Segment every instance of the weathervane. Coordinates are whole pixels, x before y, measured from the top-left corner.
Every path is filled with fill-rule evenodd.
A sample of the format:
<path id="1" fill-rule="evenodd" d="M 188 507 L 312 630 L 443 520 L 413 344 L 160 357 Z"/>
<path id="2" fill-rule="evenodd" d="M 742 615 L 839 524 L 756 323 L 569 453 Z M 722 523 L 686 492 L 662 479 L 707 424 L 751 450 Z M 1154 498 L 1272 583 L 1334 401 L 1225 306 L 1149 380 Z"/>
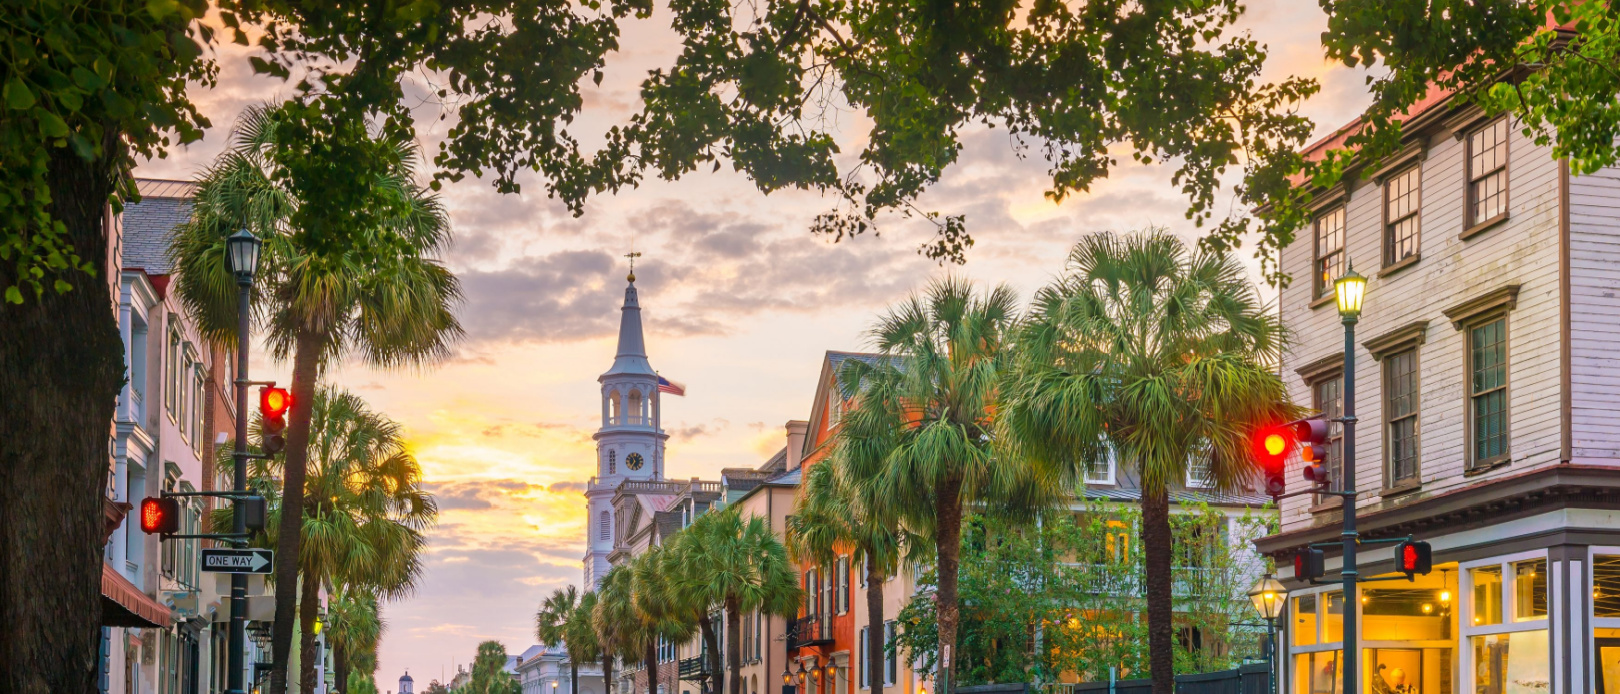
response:
<path id="1" fill-rule="evenodd" d="M 630 268 L 627 280 L 631 282 L 635 282 L 634 267 L 635 258 L 641 257 L 642 253 L 633 251 L 623 256 L 629 258 Z"/>

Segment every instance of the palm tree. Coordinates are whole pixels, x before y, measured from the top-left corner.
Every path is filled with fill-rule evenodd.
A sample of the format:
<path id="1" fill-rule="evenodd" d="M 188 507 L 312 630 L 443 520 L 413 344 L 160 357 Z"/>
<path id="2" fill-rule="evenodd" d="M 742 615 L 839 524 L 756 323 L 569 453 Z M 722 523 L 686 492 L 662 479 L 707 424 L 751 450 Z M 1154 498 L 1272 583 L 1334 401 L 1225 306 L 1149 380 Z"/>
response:
<path id="1" fill-rule="evenodd" d="M 639 622 L 632 599 L 633 578 L 629 565 L 620 564 L 612 567 L 602 578 L 596 592 L 597 600 L 592 615 L 592 624 L 601 653 L 605 689 L 609 692 L 614 691 L 612 666 L 615 658 L 629 653 L 628 659 L 640 657 L 633 643 L 636 634 L 632 633 Z"/>
<path id="2" fill-rule="evenodd" d="M 1267 367 L 1279 357 L 1284 334 L 1275 315 L 1267 310 L 1241 264 L 1227 254 L 1192 250 L 1162 229 L 1132 236 L 1094 235 L 1077 244 L 1069 255 L 1067 273 L 1037 293 L 1030 316 L 1019 335 L 1020 358 L 1006 382 L 998 436 L 1012 458 L 1028 461 L 1038 477 L 1074 482 L 1088 462 L 1100 460 L 1111 445 L 1119 460 L 1136 468 L 1142 488 L 1142 528 L 1149 635 L 1150 670 L 1155 694 L 1169 694 L 1173 687 L 1172 529 L 1169 512 L 1169 489 L 1184 480 L 1193 457 L 1207 457 L 1212 480 L 1219 489 L 1232 490 L 1254 474 L 1246 442 L 1257 426 L 1294 417 L 1278 375 Z"/>
<path id="3" fill-rule="evenodd" d="M 655 691 L 658 672 L 658 647 L 660 642 L 675 644 L 687 641 L 696 632 L 696 623 L 688 619 L 688 614 L 682 612 L 675 601 L 679 594 L 671 588 L 673 576 L 665 572 L 670 563 L 665 557 L 669 554 L 664 546 L 653 546 L 631 562 L 633 604 L 640 623 L 639 634 L 645 668 L 648 673 L 648 692 Z"/>
<path id="4" fill-rule="evenodd" d="M 999 381 L 1009 357 L 1008 341 L 1017 322 L 1015 292 L 1003 284 L 981 295 L 965 280 L 946 278 L 932 282 L 925 291 L 894 307 L 871 329 L 870 336 L 881 357 L 871 362 L 848 362 L 847 376 L 861 387 L 851 414 L 862 420 L 867 435 L 857 442 L 862 450 L 845 458 L 849 478 L 869 487 L 861 496 L 890 502 L 910 531 L 932 541 L 937 573 L 938 636 L 941 654 L 955 645 L 959 622 L 958 573 L 964 508 L 973 503 L 994 502 L 1010 511 L 1028 513 L 1063 492 L 1024 478 L 1018 465 L 997 465 L 992 454 L 991 421 Z M 949 694 L 948 676 L 938 684 L 940 694 Z"/>
<path id="5" fill-rule="evenodd" d="M 545 599 L 536 616 L 536 636 L 543 645 L 563 644 L 569 655 L 571 678 L 571 694 L 578 694 L 578 662 L 598 658 L 594 632 L 590 629 L 589 614 L 595 602 L 594 594 L 586 593 L 582 596 L 574 585 L 558 589 Z"/>
<path id="6" fill-rule="evenodd" d="M 505 647 L 497 641 L 491 640 L 479 643 L 466 689 L 467 694 L 519 694 L 520 686 L 512 674 L 505 670 L 508 658 Z"/>
<path id="7" fill-rule="evenodd" d="M 325 631 L 333 650 L 335 682 L 340 686 L 339 691 L 348 694 L 349 673 L 373 675 L 377 667 L 377 649 L 385 625 L 381 618 L 377 595 L 365 587 L 347 586 L 336 591 L 328 601 Z"/>
<path id="8" fill-rule="evenodd" d="M 322 585 L 363 588 L 389 600 L 410 595 L 422 570 L 423 532 L 436 521 L 437 509 L 433 497 L 420 489 L 420 467 L 405 446 L 400 425 L 373 411 L 357 396 L 345 390 L 323 387 L 315 391 L 311 411 L 310 473 L 305 479 L 301 508 L 305 518 L 299 529 L 305 536 L 296 566 L 302 581 L 299 609 L 301 682 L 313 681 L 316 666 L 314 628 L 319 609 L 318 592 Z M 268 498 L 270 509 L 265 534 L 254 540 L 262 546 L 280 546 L 278 534 L 287 526 L 279 520 L 291 510 L 273 483 L 282 471 L 282 458 L 276 456 L 258 463 L 250 472 L 250 485 Z M 215 527 L 229 527 L 230 509 L 216 510 Z M 228 472 L 231 464 L 229 454 L 222 454 L 220 463 Z"/>
<path id="9" fill-rule="evenodd" d="M 706 604 L 723 606 L 726 622 L 726 658 L 729 674 L 728 691 L 734 694 L 742 691 L 740 638 L 743 613 L 757 611 L 788 617 L 794 615 L 802 598 L 797 573 L 788 560 L 786 548 L 775 536 L 766 519 L 758 516 L 743 517 L 737 508 L 706 512 L 680 533 L 687 538 L 671 548 L 679 553 L 678 565 L 695 569 L 678 575 L 677 580 L 704 596 Z"/>
<path id="10" fill-rule="evenodd" d="M 306 217 L 285 165 L 308 155 L 279 121 L 277 108 L 251 106 L 235 125 L 231 146 L 201 175 L 190 221 L 177 229 L 171 248 L 180 299 L 207 337 L 222 344 L 235 344 L 236 287 L 224 261 L 226 237 L 240 229 L 249 229 L 264 240 L 253 308 L 276 358 L 293 362 L 291 389 L 295 403 L 311 403 L 318 378 L 327 366 L 354 352 L 371 365 L 386 367 L 427 364 L 445 356 L 462 331 L 450 308 L 461 299 L 458 281 L 435 257 L 451 240 L 448 217 L 435 197 L 413 180 L 418 154 L 415 144 L 394 139 L 359 144 L 380 167 L 372 173 L 367 200 L 356 200 L 350 213 L 315 216 L 348 221 L 319 228 L 297 228 L 295 221 Z M 311 412 L 296 406 L 289 415 L 283 492 L 291 512 L 283 516 L 277 553 L 284 557 L 300 557 L 303 489 L 311 435 Z M 288 663 L 298 581 L 296 561 L 277 565 L 273 660 Z M 285 693 L 286 672 L 280 668 L 272 670 L 270 694 Z M 307 691 L 315 685 L 309 673 L 301 684 Z"/>
<path id="11" fill-rule="evenodd" d="M 708 689 L 714 694 L 722 693 L 724 673 L 714 621 L 711 616 L 711 609 L 720 602 L 712 597 L 704 580 L 708 568 L 684 562 L 681 557 L 690 552 L 688 544 L 699 541 L 699 535 L 688 528 L 673 536 L 666 546 L 669 550 L 661 554 L 664 566 L 660 570 L 671 578 L 666 585 L 671 609 L 696 625 L 703 644 L 704 665 L 709 674 Z"/>
<path id="12" fill-rule="evenodd" d="M 827 567 L 837 561 L 839 548 L 848 548 L 851 563 L 864 566 L 869 630 L 867 658 L 873 673 L 880 672 L 879 665 L 885 661 L 882 628 L 884 624 L 883 584 L 898 572 L 905 544 L 894 504 L 870 494 L 878 486 L 867 480 L 849 480 L 852 470 L 871 470 L 873 466 L 848 465 L 844 461 L 848 456 L 861 454 L 862 448 L 856 440 L 855 412 L 850 412 L 841 420 L 833 457 L 807 471 L 794 514 L 787 517 L 788 546 L 794 558 Z M 870 676 L 871 694 L 883 694 L 882 677 Z"/>

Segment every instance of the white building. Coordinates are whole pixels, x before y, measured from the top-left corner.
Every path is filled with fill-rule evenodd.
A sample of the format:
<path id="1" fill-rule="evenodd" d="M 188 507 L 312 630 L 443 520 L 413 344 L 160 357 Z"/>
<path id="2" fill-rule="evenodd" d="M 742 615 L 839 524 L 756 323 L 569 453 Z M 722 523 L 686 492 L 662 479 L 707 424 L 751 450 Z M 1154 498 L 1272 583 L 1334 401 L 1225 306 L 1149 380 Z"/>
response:
<path id="1" fill-rule="evenodd" d="M 571 663 L 565 648 L 560 645 L 534 645 L 525 650 L 518 658 L 516 672 L 523 694 L 605 694 L 600 663 L 580 663 L 578 669 L 577 690 L 572 672 Z"/>

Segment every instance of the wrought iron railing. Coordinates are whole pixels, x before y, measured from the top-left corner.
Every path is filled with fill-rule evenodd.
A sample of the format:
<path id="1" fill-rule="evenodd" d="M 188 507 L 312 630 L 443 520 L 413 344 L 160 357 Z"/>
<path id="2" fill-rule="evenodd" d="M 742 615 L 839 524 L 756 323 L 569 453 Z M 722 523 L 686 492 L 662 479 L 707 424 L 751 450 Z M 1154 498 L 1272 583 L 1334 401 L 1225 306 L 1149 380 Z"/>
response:
<path id="1" fill-rule="evenodd" d="M 786 638 L 788 650 L 805 647 L 831 643 L 833 639 L 830 619 L 823 618 L 819 616 L 808 616 L 793 620 L 787 624 Z"/>

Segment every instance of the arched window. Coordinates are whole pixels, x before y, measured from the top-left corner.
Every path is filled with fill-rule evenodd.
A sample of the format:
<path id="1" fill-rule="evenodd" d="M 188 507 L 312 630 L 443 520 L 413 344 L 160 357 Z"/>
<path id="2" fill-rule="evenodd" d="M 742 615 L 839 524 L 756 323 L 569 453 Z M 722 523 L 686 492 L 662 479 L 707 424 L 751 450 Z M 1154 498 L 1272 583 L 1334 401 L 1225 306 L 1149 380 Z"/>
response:
<path id="1" fill-rule="evenodd" d="M 621 410 L 620 395 L 616 389 L 608 394 L 610 410 L 610 422 L 613 424 L 622 424 L 622 415 Z"/>
<path id="2" fill-rule="evenodd" d="M 642 412 L 643 404 L 642 395 L 639 390 L 632 390 L 629 395 L 629 402 L 627 408 L 630 419 L 629 423 L 638 425 L 643 423 L 644 417 Z"/>
<path id="3" fill-rule="evenodd" d="M 608 449 L 608 464 L 607 468 L 608 474 L 616 474 L 616 451 L 613 449 Z"/>
<path id="4" fill-rule="evenodd" d="M 610 512 L 604 510 L 600 514 L 599 526 L 600 524 L 599 534 L 601 540 L 610 540 L 612 535 L 611 530 L 611 517 Z"/>

